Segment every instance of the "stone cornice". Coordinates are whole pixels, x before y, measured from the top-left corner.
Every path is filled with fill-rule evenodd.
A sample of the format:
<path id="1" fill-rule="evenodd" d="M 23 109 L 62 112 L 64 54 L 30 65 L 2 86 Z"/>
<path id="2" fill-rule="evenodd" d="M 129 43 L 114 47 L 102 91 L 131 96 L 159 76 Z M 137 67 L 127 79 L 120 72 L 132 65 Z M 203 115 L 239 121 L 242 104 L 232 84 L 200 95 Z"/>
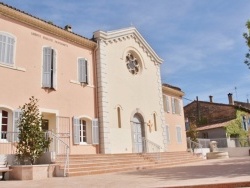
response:
<path id="1" fill-rule="evenodd" d="M 106 32 L 102 31 L 98 31 L 94 33 L 94 37 L 98 39 L 104 40 L 107 45 L 132 39 L 135 40 L 151 60 L 156 63 L 161 64 L 163 61 L 155 52 L 146 41 L 138 31 L 134 27 L 130 27 L 128 28 Z"/>
<path id="2" fill-rule="evenodd" d="M 170 87 L 164 86 L 162 86 L 163 95 L 164 94 L 168 94 L 180 97 L 183 97 L 184 96 L 184 92 L 180 91 L 181 90 L 174 89 Z"/>
<path id="3" fill-rule="evenodd" d="M 88 48 L 94 49 L 97 45 L 94 41 L 88 39 L 74 33 L 65 30 L 59 27 L 45 21 L 37 18 L 24 12 L 22 12 L 18 10 L 8 6 L 2 3 L 0 3 L 0 14 L 5 17 L 9 18 L 27 25 L 45 32 L 63 39 Z"/>

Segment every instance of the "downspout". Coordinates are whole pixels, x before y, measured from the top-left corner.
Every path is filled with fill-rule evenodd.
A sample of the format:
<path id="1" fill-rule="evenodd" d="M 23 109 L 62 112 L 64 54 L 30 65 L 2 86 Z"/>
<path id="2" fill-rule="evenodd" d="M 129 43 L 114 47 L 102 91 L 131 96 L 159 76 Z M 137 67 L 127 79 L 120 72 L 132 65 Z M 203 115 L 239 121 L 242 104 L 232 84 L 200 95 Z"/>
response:
<path id="1" fill-rule="evenodd" d="M 98 53 L 96 53 L 99 47 L 99 40 L 97 40 L 97 45 L 94 50 L 93 58 L 95 63 L 94 73 L 95 93 L 95 113 L 96 119 L 97 117 L 99 121 L 99 109 L 98 105 L 99 107 L 98 94 L 98 84 L 97 69 L 97 59 L 96 54 Z M 100 126 L 99 127 L 99 142 L 97 150 L 97 154 L 101 153 L 100 152 Z"/>

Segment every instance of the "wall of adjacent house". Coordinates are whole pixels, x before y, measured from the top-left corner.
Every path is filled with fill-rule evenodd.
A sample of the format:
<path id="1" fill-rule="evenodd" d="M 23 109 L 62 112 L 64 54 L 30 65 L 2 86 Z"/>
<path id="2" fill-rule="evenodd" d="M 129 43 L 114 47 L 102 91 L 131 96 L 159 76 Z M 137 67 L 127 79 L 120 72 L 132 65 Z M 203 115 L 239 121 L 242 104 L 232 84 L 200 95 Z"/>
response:
<path id="1" fill-rule="evenodd" d="M 168 98 L 169 111 L 165 111 L 165 117 L 166 125 L 168 128 L 168 133 L 167 133 L 169 138 L 167 146 L 167 151 L 186 151 L 187 147 L 186 134 L 184 116 L 183 107 L 183 103 L 182 98 L 176 95 L 171 94 L 173 93 L 164 92 L 163 94 Z M 172 101 L 171 103 L 172 98 L 175 98 L 179 100 L 180 104 L 180 113 L 174 113 L 172 107 Z M 179 138 L 177 131 L 178 127 L 181 132 L 181 138 Z"/>
<path id="2" fill-rule="evenodd" d="M 0 86 L 1 90 L 0 95 L 0 108 L 8 109 L 12 112 L 20 106 L 29 101 L 29 97 L 33 96 L 39 100 L 38 104 L 43 113 L 49 118 L 49 113 L 55 117 L 60 116 L 69 118 L 68 124 L 66 125 L 70 131 L 70 143 L 72 147 L 71 150 L 72 153 L 96 153 L 96 147 L 91 145 L 86 145 L 82 146 L 78 145 L 73 145 L 72 134 L 72 117 L 75 116 L 87 117 L 91 119 L 96 118 L 95 89 L 94 77 L 95 77 L 93 54 L 93 50 L 87 48 L 67 41 L 63 39 L 34 28 L 30 25 L 9 19 L 0 14 L 0 33 L 7 33 L 15 38 L 14 59 L 14 64 L 9 66 L 0 62 L 0 76 L 1 74 Z M 56 84 L 55 89 L 42 88 L 43 54 L 43 47 L 50 47 L 55 50 L 56 54 Z M 78 81 L 78 58 L 85 58 L 88 63 L 88 80 L 90 82 L 86 85 L 81 85 Z M 49 120 L 54 123 L 51 128 L 56 133 L 60 125 L 55 123 L 57 120 Z"/>
<path id="3" fill-rule="evenodd" d="M 212 129 L 206 130 L 202 130 L 198 132 L 198 138 L 204 138 L 204 134 L 205 134 L 209 137 L 207 137 L 208 139 L 213 138 L 226 138 L 226 132 L 225 128 L 221 127 L 219 128 Z"/>
<path id="4" fill-rule="evenodd" d="M 190 122 L 191 121 L 195 122 L 198 126 L 202 126 L 210 124 L 218 123 L 227 121 L 236 118 L 236 111 L 234 106 L 230 105 L 216 103 L 200 101 L 195 101 L 185 106 L 184 110 L 185 112 L 185 118 L 188 118 Z"/>

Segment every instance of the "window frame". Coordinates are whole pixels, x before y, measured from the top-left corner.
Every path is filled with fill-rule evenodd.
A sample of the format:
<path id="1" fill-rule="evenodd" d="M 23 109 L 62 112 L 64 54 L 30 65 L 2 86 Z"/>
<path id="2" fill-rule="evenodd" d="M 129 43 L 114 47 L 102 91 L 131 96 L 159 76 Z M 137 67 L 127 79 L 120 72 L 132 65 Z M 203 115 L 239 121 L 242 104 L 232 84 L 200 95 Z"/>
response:
<path id="1" fill-rule="evenodd" d="M 166 128 L 166 139 L 167 143 L 170 143 L 170 129 L 169 131 L 170 127 L 167 123 Z"/>
<path id="2" fill-rule="evenodd" d="M 9 116 L 9 112 L 3 109 L 0 109 L 0 140 L 1 142 L 6 141 L 7 141 L 7 135 L 9 124 L 8 126 L 9 122 L 9 118 L 10 120 Z M 4 133 L 2 133 L 3 126 L 6 126 L 6 131 L 3 132 L 6 132 L 4 138 L 3 137 Z M 7 119 L 7 123 L 4 123 L 3 125 L 3 120 L 4 118 Z M 6 112 L 7 113 L 7 117 L 5 116 L 3 116 L 3 112 Z"/>
<path id="3" fill-rule="evenodd" d="M 121 128 L 122 127 L 121 118 L 121 108 L 119 107 L 117 107 L 117 118 L 118 128 Z"/>
<path id="4" fill-rule="evenodd" d="M 53 48 L 50 46 L 44 46 L 42 49 L 42 88 L 49 89 L 57 89 L 57 51 Z M 52 52 L 48 55 L 50 55 L 50 58 L 46 60 L 46 54 L 45 50 L 49 50 Z"/>
<path id="5" fill-rule="evenodd" d="M 177 98 L 173 97 L 171 98 L 172 108 L 172 112 L 173 114 L 177 114 L 181 115 L 182 112 L 181 107 L 181 100 Z"/>
<path id="6" fill-rule="evenodd" d="M 82 84 L 89 84 L 89 76 L 88 72 L 89 66 L 88 60 L 85 58 L 81 57 L 77 59 L 77 81 Z M 80 65 L 81 61 L 82 59 L 83 61 L 82 63 L 86 65 Z M 79 68 L 81 67 L 85 67 L 85 70 Z M 85 80 L 84 78 L 85 76 Z"/>
<path id="7" fill-rule="evenodd" d="M 177 142 L 178 144 L 182 144 L 183 141 L 182 136 L 182 132 L 180 131 L 182 131 L 180 126 L 176 126 L 176 134 Z"/>
<path id="8" fill-rule="evenodd" d="M 4 53 L 2 53 L 1 49 L 2 50 L 3 50 L 2 45 L 3 47 L 3 42 L 0 41 L 0 64 L 3 65 L 11 67 L 14 67 L 15 65 L 15 59 L 16 43 L 16 38 L 15 36 L 11 34 L 6 32 L 0 31 L 0 39 L 2 35 L 4 37 L 8 38 L 5 40 L 11 39 L 12 41 L 13 39 L 13 44 L 9 44 L 6 40 L 7 48 L 5 45 Z M 9 54 L 10 53 L 11 53 L 11 57 L 7 59 L 11 59 L 11 62 L 7 62 L 6 59 Z M 5 57 L 1 58 L 1 54 L 5 54 L 4 55 L 4 56 Z M 12 45 L 12 47 L 10 48 L 8 48 L 8 45 Z M 3 59 L 3 61 L 1 60 Z"/>
<path id="9" fill-rule="evenodd" d="M 73 144 L 78 145 L 98 145 L 99 143 L 99 130 L 98 119 L 91 119 L 84 117 L 78 117 L 74 116 L 73 119 L 73 132 L 72 130 L 73 138 Z M 81 131 L 81 121 L 85 121 L 86 122 L 85 127 L 85 136 L 86 140 L 84 142 L 80 137 L 82 132 Z"/>

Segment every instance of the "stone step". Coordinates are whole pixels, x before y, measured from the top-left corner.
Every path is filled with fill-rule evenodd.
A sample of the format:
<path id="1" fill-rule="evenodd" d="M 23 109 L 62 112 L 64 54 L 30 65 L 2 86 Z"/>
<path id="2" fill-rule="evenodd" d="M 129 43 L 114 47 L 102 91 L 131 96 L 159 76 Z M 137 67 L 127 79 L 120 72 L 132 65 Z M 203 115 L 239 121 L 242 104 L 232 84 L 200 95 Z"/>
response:
<path id="1" fill-rule="evenodd" d="M 70 155 L 70 162 L 67 176 L 80 176 L 85 175 L 106 173 L 115 172 L 127 171 L 138 170 L 153 168 L 162 168 L 174 166 L 187 163 L 199 161 L 203 159 L 191 154 L 187 152 L 164 152 L 160 154 L 160 161 L 156 161 L 156 153 L 138 154 L 108 154 L 86 155 Z M 62 169 L 64 166 L 64 159 L 63 161 L 64 156 L 58 156 L 56 162 Z"/>

